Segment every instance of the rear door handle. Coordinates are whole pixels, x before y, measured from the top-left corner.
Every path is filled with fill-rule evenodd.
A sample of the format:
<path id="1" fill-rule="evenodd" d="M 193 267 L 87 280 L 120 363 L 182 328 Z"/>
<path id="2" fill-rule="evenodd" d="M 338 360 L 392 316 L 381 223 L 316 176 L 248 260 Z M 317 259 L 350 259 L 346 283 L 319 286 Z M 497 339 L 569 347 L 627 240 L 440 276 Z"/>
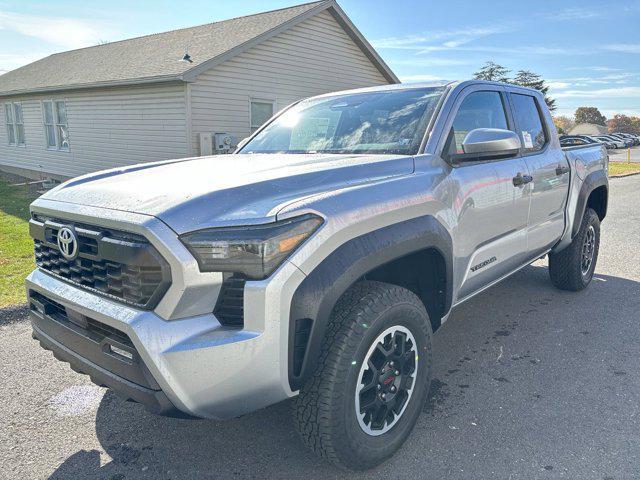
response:
<path id="1" fill-rule="evenodd" d="M 522 186 L 533 181 L 533 177 L 529 175 L 523 175 L 519 173 L 512 179 L 514 187 L 515 186 Z"/>
<path id="2" fill-rule="evenodd" d="M 558 166 L 556 169 L 556 175 L 558 175 L 559 176 L 570 172 L 570 168 L 567 166 Z"/>

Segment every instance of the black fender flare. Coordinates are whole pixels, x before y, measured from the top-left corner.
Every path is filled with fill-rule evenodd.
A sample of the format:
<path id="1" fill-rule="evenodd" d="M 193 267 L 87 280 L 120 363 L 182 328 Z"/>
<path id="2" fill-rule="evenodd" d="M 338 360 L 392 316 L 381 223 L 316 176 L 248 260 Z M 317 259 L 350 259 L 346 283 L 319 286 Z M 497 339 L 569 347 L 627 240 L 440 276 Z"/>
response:
<path id="1" fill-rule="evenodd" d="M 291 304 L 289 321 L 288 366 L 289 382 L 293 391 L 298 390 L 315 371 L 327 325 L 334 306 L 342 294 L 361 277 L 374 269 L 406 255 L 430 248 L 436 249 L 445 259 L 446 295 L 444 311 L 448 312 L 451 306 L 453 285 L 452 276 L 453 264 L 452 241 L 448 232 L 434 216 L 427 215 L 400 222 L 370 232 L 347 241 L 330 254 L 303 280 L 294 293 Z"/>
<path id="2" fill-rule="evenodd" d="M 605 170 L 598 170 L 588 174 L 583 182 L 580 190 L 578 196 L 574 220 L 572 226 L 572 231 L 571 238 L 573 239 L 578 233 L 585 212 L 588 199 L 591 193 L 596 189 L 602 186 L 606 187 L 608 196 L 608 179 Z M 605 205 L 603 219 L 606 214 L 607 202 Z"/>

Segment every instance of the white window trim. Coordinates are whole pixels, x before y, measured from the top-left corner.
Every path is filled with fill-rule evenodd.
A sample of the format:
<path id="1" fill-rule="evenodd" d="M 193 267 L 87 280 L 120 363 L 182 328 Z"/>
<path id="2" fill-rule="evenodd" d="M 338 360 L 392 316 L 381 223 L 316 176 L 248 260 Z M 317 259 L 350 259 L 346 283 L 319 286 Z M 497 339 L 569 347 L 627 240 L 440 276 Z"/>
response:
<path id="1" fill-rule="evenodd" d="M 251 136 L 259 128 L 263 125 L 254 126 L 252 122 L 251 113 L 251 103 L 264 103 L 272 105 L 272 116 L 277 113 L 276 106 L 277 103 L 275 99 L 260 98 L 254 97 L 250 97 L 248 102 L 249 112 L 249 132 Z"/>
<path id="2" fill-rule="evenodd" d="M 49 98 L 41 100 L 41 106 L 45 144 L 45 149 L 52 151 L 69 152 L 71 147 L 62 147 L 57 128 L 60 125 L 65 125 L 69 130 L 69 124 L 67 106 L 67 99 L 60 99 Z M 56 101 L 65 103 L 65 111 L 67 115 L 67 124 L 59 124 L 57 121 Z M 56 145 L 55 147 L 47 145 L 47 126 L 49 125 L 53 126 Z M 45 103 L 50 101 L 52 108 L 53 124 L 46 124 Z"/>
<path id="3" fill-rule="evenodd" d="M 6 138 L 7 145 L 12 146 L 17 146 L 17 139 L 15 125 L 16 125 L 15 120 L 15 113 L 13 109 L 13 102 L 5 102 L 2 108 L 2 112 L 3 122 L 5 126 L 6 132 L 7 137 Z M 11 123 L 7 121 L 6 114 L 6 109 L 8 105 L 12 116 Z M 10 142 L 9 137 L 9 127 L 13 131 L 13 135 L 14 143 Z"/>

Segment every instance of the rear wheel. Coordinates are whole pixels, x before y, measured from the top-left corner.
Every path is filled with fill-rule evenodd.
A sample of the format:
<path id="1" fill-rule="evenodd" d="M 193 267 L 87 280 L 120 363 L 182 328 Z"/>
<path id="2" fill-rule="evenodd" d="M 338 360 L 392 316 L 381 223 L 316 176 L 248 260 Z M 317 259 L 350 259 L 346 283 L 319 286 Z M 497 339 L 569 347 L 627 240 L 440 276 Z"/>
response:
<path id="1" fill-rule="evenodd" d="M 558 288 L 571 291 L 579 291 L 587 287 L 593 278 L 599 250 L 600 234 L 600 222 L 597 213 L 591 208 L 586 209 L 579 231 L 569 246 L 560 252 L 549 254 L 549 273 L 553 284 Z"/>
<path id="2" fill-rule="evenodd" d="M 295 403 L 295 422 L 305 444 L 321 456 L 342 467 L 358 470 L 374 467 L 394 454 L 401 446 L 412 430 L 425 402 L 431 379 L 431 324 L 427 313 L 420 299 L 410 291 L 390 284 L 366 281 L 357 283 L 340 299 L 332 315 L 316 372 L 302 389 Z"/>

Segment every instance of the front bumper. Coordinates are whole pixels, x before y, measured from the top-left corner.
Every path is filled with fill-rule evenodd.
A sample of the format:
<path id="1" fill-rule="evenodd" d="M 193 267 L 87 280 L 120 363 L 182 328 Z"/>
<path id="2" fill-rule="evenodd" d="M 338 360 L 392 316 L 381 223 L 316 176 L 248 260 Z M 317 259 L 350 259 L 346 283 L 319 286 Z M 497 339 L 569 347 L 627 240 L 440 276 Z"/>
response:
<path id="1" fill-rule="evenodd" d="M 126 400 L 130 400 L 144 404 L 147 409 L 153 413 L 170 416 L 180 416 L 181 412 L 171 403 L 150 374 L 148 370 L 133 348 L 119 344 L 115 338 L 107 335 L 101 339 L 96 338 L 95 332 L 74 323 L 67 316 L 68 310 L 31 291 L 30 304 L 30 314 L 33 330 L 33 335 L 44 349 L 51 351 L 58 360 L 68 363 L 74 371 L 88 375 L 95 384 L 110 388 Z"/>
<path id="2" fill-rule="evenodd" d="M 232 418 L 275 403 L 293 395 L 288 383 L 287 368 L 287 345 L 280 341 L 289 337 L 283 333 L 289 324 L 280 321 L 283 311 L 288 315 L 288 306 L 295 287 L 304 276 L 294 265 L 285 263 L 277 276 L 288 280 L 283 282 L 252 282 L 245 292 L 245 315 L 253 315 L 252 320 L 264 328 L 253 330 L 224 328 L 212 313 L 168 321 L 151 311 L 138 310 L 76 287 L 38 270 L 28 276 L 26 283 L 31 305 L 34 334 L 45 348 L 52 350 L 58 358 L 71 364 L 72 368 L 90 376 L 94 382 L 111 388 L 124 397 L 144 403 L 150 411 L 171 415 L 180 412 L 191 416 L 220 419 Z M 105 325 L 121 333 L 131 341 L 132 359 L 139 358 L 139 372 L 132 378 L 130 371 L 122 370 L 122 359 L 111 350 L 109 338 L 88 343 L 77 330 L 73 321 L 66 325 L 38 307 L 38 300 L 48 299 L 63 307 L 66 315 L 81 323 L 88 319 Z M 116 351 L 128 346 L 116 343 Z"/>

